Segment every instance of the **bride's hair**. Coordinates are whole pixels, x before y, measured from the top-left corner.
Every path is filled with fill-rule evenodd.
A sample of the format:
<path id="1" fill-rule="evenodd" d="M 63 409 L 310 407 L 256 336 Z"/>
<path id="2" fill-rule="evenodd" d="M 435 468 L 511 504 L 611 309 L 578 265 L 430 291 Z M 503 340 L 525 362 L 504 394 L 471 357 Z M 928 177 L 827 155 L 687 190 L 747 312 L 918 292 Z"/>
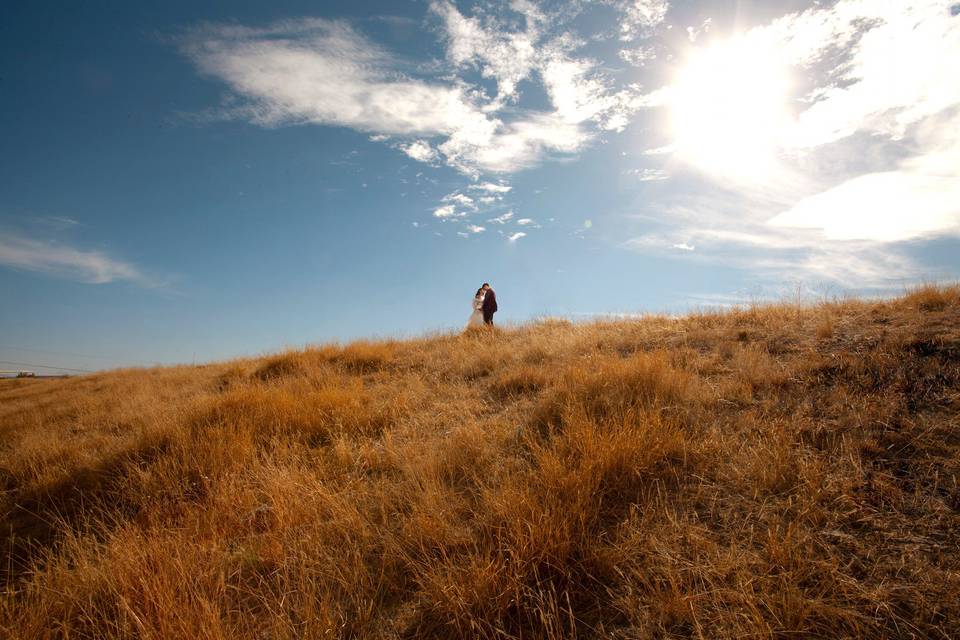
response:
<path id="1" fill-rule="evenodd" d="M 482 287 L 478 289 L 474 297 L 479 296 L 483 293 L 483 289 Z"/>

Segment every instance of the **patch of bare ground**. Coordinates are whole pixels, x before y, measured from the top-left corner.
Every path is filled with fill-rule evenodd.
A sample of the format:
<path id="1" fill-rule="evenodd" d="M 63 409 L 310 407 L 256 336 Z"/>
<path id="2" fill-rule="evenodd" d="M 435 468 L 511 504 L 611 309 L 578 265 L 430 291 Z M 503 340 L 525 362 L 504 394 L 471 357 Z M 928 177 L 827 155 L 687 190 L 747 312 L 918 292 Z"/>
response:
<path id="1" fill-rule="evenodd" d="M 0 520 L 3 550 L 0 630 L 10 638 L 509 638 L 958 637 L 960 610 L 960 287 L 926 286 L 895 300 L 771 305 L 683 317 L 580 324 L 551 321 L 502 330 L 401 341 L 319 346 L 263 358 L 200 366 L 118 371 L 65 380 L 9 381 L 0 384 Z"/>

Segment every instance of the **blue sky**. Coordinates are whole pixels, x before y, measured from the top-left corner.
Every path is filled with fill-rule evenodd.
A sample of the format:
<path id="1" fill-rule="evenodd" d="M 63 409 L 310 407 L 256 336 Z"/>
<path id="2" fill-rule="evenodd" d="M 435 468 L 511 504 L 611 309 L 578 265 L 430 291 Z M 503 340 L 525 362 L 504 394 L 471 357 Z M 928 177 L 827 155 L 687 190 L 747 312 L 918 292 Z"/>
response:
<path id="1" fill-rule="evenodd" d="M 497 288 L 501 323 L 552 314 L 577 318 L 624 312 L 669 311 L 737 303 L 794 290 L 894 294 L 913 282 L 957 278 L 960 273 L 960 93 L 960 5 L 922 0 L 744 1 L 453 2 L 437 0 L 404 2 L 6 3 L 0 13 L 0 361 L 92 369 L 123 365 L 204 361 L 360 336 L 402 336 L 463 326 L 473 291 L 486 280 Z"/>

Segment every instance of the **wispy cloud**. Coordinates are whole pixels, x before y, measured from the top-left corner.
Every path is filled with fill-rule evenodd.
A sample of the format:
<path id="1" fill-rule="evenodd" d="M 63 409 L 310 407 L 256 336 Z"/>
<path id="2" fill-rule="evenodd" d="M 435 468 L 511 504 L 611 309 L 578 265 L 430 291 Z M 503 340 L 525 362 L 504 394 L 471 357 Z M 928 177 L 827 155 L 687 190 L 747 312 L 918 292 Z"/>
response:
<path id="1" fill-rule="evenodd" d="M 831 49 L 852 41 L 844 60 L 831 70 L 832 84 L 814 89 L 806 98 L 811 105 L 799 115 L 790 143 L 815 158 L 821 149 L 849 149 L 850 154 L 864 152 L 854 145 L 854 133 L 870 133 L 875 148 L 887 140 L 901 141 L 899 156 L 886 158 L 892 169 L 856 175 L 801 199 L 770 221 L 777 226 L 821 229 L 827 239 L 865 239 L 888 242 L 946 233 L 960 233 L 960 88 L 952 60 L 960 59 L 960 20 L 949 17 L 940 2 L 864 3 L 847 0 L 826 11 L 809 11 L 784 18 L 768 28 L 788 46 L 797 64 L 818 64 Z"/>
<path id="2" fill-rule="evenodd" d="M 641 36 L 649 35 L 651 31 L 663 22 L 667 14 L 669 7 L 667 0 L 607 0 L 620 10 L 620 39 L 624 41 L 631 41 Z"/>
<path id="3" fill-rule="evenodd" d="M 536 43 L 539 38 L 543 16 L 529 5 L 523 17 L 527 28 L 517 31 L 508 31 L 500 29 L 489 21 L 486 25 L 477 17 L 464 16 L 451 1 L 441 0 L 430 3 L 431 10 L 442 19 L 444 27 L 444 37 L 447 47 L 447 58 L 456 67 L 478 67 L 483 77 L 493 79 L 497 82 L 498 94 L 494 107 L 499 107 L 505 101 L 514 97 L 519 83 L 530 75 L 536 64 Z"/>
<path id="4" fill-rule="evenodd" d="M 12 268 L 43 273 L 91 284 L 104 284 L 116 281 L 127 281 L 144 287 L 156 287 L 158 283 L 147 277 L 134 265 L 109 256 L 100 251 L 80 249 L 61 244 L 48 242 L 10 233 L 0 233 L 0 265 Z"/>
<path id="5" fill-rule="evenodd" d="M 468 188 L 472 190 L 484 191 L 490 193 L 501 195 L 509 192 L 512 188 L 509 184 L 486 182 L 482 183 L 476 184 L 471 184 Z"/>
<path id="6" fill-rule="evenodd" d="M 770 220 L 770 224 L 778 227 L 819 229 L 828 240 L 873 240 L 881 242 L 893 242 L 946 234 L 960 234 L 960 119 L 959 115 L 945 122 L 943 128 L 937 127 L 939 140 L 921 144 L 922 153 L 899 162 L 893 170 L 863 174 L 847 180 L 826 190 L 804 198 Z"/>
<path id="7" fill-rule="evenodd" d="M 673 153 L 676 149 L 674 145 L 664 145 L 664 146 L 647 149 L 643 151 L 643 155 L 650 156 L 664 155 Z"/>
<path id="8" fill-rule="evenodd" d="M 31 218 L 31 222 L 41 226 L 47 227 L 56 231 L 63 231 L 81 225 L 80 221 L 67 216 L 39 216 Z"/>
<path id="9" fill-rule="evenodd" d="M 259 28 L 208 24 L 185 32 L 179 44 L 201 72 L 224 81 L 243 100 L 220 111 L 223 117 L 242 118 L 263 126 L 314 124 L 344 126 L 371 134 L 370 139 L 390 143 L 417 162 L 443 162 L 472 177 L 485 173 L 510 173 L 535 166 L 551 156 L 575 154 L 595 140 L 599 131 L 623 129 L 631 113 L 645 105 L 638 86 L 614 87 L 598 62 L 575 54 L 584 43 L 569 35 L 550 32 L 550 20 L 529 2 L 514 2 L 506 13 L 520 16 L 523 26 L 515 29 L 510 21 L 491 11 L 466 16 L 449 0 L 432 2 L 431 11 L 440 19 L 449 67 L 429 76 L 377 45 L 346 22 L 314 18 L 290 20 Z M 521 80 L 539 80 L 549 95 L 553 110 L 543 111 L 516 107 L 516 100 Z M 473 68 L 497 83 L 497 94 L 489 97 L 481 84 L 469 80 Z M 383 136 L 400 137 L 391 142 Z"/>
<path id="10" fill-rule="evenodd" d="M 637 176 L 638 180 L 642 182 L 660 181 L 668 179 L 670 176 L 665 170 L 652 168 L 644 168 L 640 169 L 635 169 L 630 171 L 631 174 Z"/>
<path id="11" fill-rule="evenodd" d="M 511 186 L 504 183 L 485 182 L 467 185 L 465 189 L 455 190 L 441 197 L 438 205 L 431 214 L 442 222 L 458 222 L 463 225 L 461 233 L 477 234 L 487 230 L 472 219 L 482 216 L 491 224 L 504 225 L 514 217 L 513 211 L 503 212 L 504 199 L 511 190 Z"/>
<path id="12" fill-rule="evenodd" d="M 435 162 L 438 158 L 438 153 L 426 142 L 422 140 L 417 140 L 408 144 L 400 145 L 400 149 L 409 157 L 419 162 L 428 163 Z"/>
<path id="13" fill-rule="evenodd" d="M 623 49 L 619 51 L 619 57 L 626 62 L 637 67 L 644 67 L 648 63 L 656 60 L 656 50 L 651 46 L 645 45 L 631 49 Z"/>
<path id="14" fill-rule="evenodd" d="M 476 210 L 477 207 L 473 199 L 469 196 L 460 192 L 455 192 L 450 194 L 449 194 L 442 199 L 445 201 L 457 205 L 467 209 Z"/>
<path id="15" fill-rule="evenodd" d="M 202 72 L 221 79 L 250 101 L 228 113 L 267 126 L 308 123 L 340 125 L 379 134 L 440 134 L 455 131 L 468 122 L 487 121 L 472 104 L 464 89 L 458 86 L 405 77 L 390 54 L 345 23 L 317 18 L 281 22 L 262 28 L 215 25 L 207 25 L 190 30 L 181 39 L 181 47 Z"/>
<path id="16" fill-rule="evenodd" d="M 910 125 L 960 103 L 960 83 L 955 82 L 955 68 L 952 63 L 960 53 L 960 21 L 949 16 L 942 3 L 923 0 L 896 2 L 865 2 L 861 0 L 842 0 L 828 9 L 813 9 L 787 16 L 754 31 L 754 37 L 771 39 L 783 52 L 786 62 L 815 71 L 838 49 L 844 53 L 838 61 L 826 69 L 829 82 L 816 86 L 805 98 L 811 105 L 798 116 L 798 129 L 791 142 L 798 146 L 815 147 L 864 130 L 895 137 L 902 136 Z"/>
<path id="17" fill-rule="evenodd" d="M 686 30 L 687 30 L 688 37 L 691 42 L 695 42 L 702 33 L 709 33 L 712 22 L 712 18 L 708 18 L 698 27 L 688 26 Z"/>
<path id="18" fill-rule="evenodd" d="M 623 243 L 623 247 L 636 251 L 711 264 L 719 263 L 728 267 L 749 270 L 756 278 L 776 282 L 799 279 L 829 283 L 851 288 L 887 288 L 899 286 L 906 280 L 924 276 L 924 270 L 897 245 L 867 240 L 826 240 L 820 230 L 777 227 L 766 223 L 766 212 L 777 209 L 776 201 L 761 200 L 732 191 L 715 191 L 699 196 L 690 196 L 666 209 L 662 218 L 643 216 L 648 231 Z M 695 249 L 685 250 L 681 244 Z"/>
<path id="19" fill-rule="evenodd" d="M 522 238 L 528 235 L 524 232 L 515 232 L 508 235 L 507 238 L 509 242 L 513 243 Z"/>
<path id="20" fill-rule="evenodd" d="M 433 216 L 440 219 L 445 219 L 459 217 L 463 217 L 465 214 L 457 212 L 455 206 L 451 204 L 439 206 L 433 210 Z"/>

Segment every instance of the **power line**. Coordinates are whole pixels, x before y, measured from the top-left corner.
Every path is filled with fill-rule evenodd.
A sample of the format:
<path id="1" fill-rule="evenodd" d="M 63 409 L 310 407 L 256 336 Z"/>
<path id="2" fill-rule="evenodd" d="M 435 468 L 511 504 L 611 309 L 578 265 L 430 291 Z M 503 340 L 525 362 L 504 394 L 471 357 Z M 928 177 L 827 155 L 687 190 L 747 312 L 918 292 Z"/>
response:
<path id="1" fill-rule="evenodd" d="M 20 351 L 52 355 L 77 357 L 104 360 L 116 361 L 117 359 L 111 356 L 92 355 L 66 351 L 56 351 L 32 348 L 10 346 L 0 345 L 0 354 L 5 350 L 14 351 Z"/>
<path id="2" fill-rule="evenodd" d="M 88 373 L 93 373 L 94 371 L 90 370 L 74 368 L 61 367 L 48 365 L 19 362 L 0 360 L 0 364 L 1 364 L 32 367 L 68 371 Z"/>

